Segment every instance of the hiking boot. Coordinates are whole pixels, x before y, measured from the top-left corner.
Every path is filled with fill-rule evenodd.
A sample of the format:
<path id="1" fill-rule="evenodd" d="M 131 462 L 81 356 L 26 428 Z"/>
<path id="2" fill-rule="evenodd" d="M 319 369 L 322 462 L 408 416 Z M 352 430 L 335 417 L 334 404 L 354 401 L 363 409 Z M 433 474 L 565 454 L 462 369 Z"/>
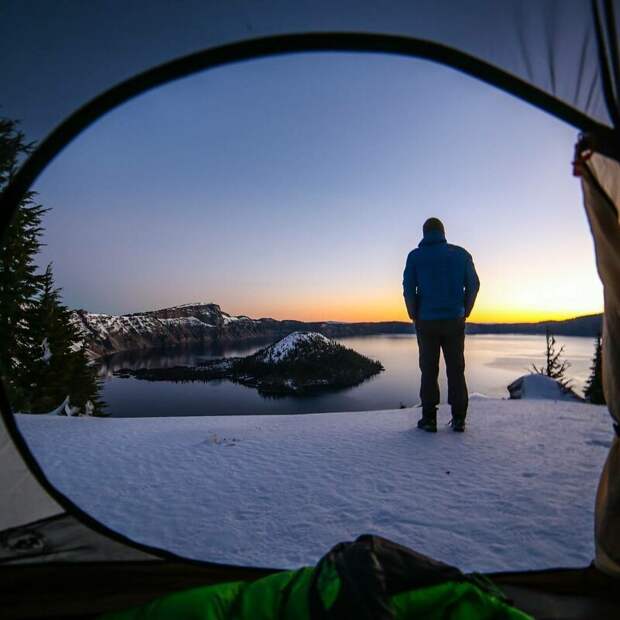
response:
<path id="1" fill-rule="evenodd" d="M 436 411 L 434 412 L 429 412 L 423 413 L 422 417 L 417 424 L 417 428 L 423 430 L 427 432 L 437 432 Z"/>
<path id="2" fill-rule="evenodd" d="M 465 428 L 465 418 L 457 418 L 453 417 L 451 420 L 450 424 L 454 432 L 464 432 Z"/>
<path id="3" fill-rule="evenodd" d="M 436 421 L 428 418 L 421 418 L 417 424 L 417 428 L 423 430 L 427 432 L 437 432 L 437 426 Z"/>

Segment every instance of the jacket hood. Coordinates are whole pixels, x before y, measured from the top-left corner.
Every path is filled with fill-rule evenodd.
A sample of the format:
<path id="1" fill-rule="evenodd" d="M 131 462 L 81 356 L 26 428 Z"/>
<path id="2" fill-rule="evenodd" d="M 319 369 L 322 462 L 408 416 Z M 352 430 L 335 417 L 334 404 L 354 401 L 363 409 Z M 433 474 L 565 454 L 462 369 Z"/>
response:
<path id="1" fill-rule="evenodd" d="M 447 243 L 444 233 L 438 230 L 431 230 L 426 233 L 423 238 L 419 243 L 419 247 L 441 243 Z"/>

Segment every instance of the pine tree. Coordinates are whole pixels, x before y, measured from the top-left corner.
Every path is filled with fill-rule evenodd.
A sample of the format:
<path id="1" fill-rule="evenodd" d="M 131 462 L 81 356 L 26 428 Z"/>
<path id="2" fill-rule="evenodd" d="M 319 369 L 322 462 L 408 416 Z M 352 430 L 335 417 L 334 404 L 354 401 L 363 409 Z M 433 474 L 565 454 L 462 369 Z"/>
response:
<path id="1" fill-rule="evenodd" d="M 33 303 L 42 285 L 34 259 L 40 248 L 40 239 L 42 232 L 41 222 L 45 209 L 34 202 L 34 193 L 29 192 L 21 202 L 0 248 L 0 360 L 3 382 L 7 389 L 10 402 L 17 409 L 27 409 L 33 360 L 32 355 L 33 340 L 30 330 L 30 315 Z M 22 132 L 18 131 L 16 122 L 0 118 L 0 192 L 16 173 L 20 159 L 31 151 L 32 145 L 26 144 Z"/>
<path id="2" fill-rule="evenodd" d="M 591 369 L 591 374 L 584 389 L 584 396 L 586 400 L 594 404 L 606 404 L 602 382 L 602 350 L 601 335 L 598 333 L 595 344 L 595 352 Z"/>
<path id="3" fill-rule="evenodd" d="M 95 414 L 101 414 L 103 404 L 99 398 L 100 386 L 94 369 L 90 366 L 69 310 L 62 304 L 60 289 L 54 287 L 52 265 L 48 266 L 44 274 L 37 273 L 35 258 L 41 248 L 42 218 L 47 209 L 34 203 L 34 193 L 29 193 L 20 203 L 0 251 L 0 360 L 3 383 L 7 387 L 9 400 L 13 408 L 18 411 L 43 412 L 53 409 L 69 396 L 72 405 L 83 409 L 88 400 L 94 404 Z M 12 120 L 0 119 L 0 191 L 15 174 L 20 158 L 31 152 L 32 146 L 25 143 L 23 135 Z"/>
<path id="4" fill-rule="evenodd" d="M 569 362 L 560 359 L 564 352 L 564 346 L 561 346 L 558 350 L 555 338 L 550 332 L 547 327 L 545 332 L 546 338 L 545 365 L 539 368 L 534 363 L 532 366 L 535 372 L 552 378 L 558 381 L 563 388 L 570 389 L 570 381 L 566 379 L 565 373 L 570 366 Z"/>
<path id="5" fill-rule="evenodd" d="M 101 413 L 102 404 L 98 396 L 100 386 L 94 369 L 89 364 L 78 332 L 71 318 L 71 313 L 62 303 L 60 290 L 54 286 L 52 266 L 49 264 L 42 278 L 42 292 L 32 308 L 32 334 L 40 353 L 35 362 L 32 377 L 32 394 L 31 409 L 33 413 L 49 411 L 59 404 L 68 394 L 72 406 L 76 406 L 83 410 L 86 402 L 90 400 L 95 407 L 95 413 Z"/>

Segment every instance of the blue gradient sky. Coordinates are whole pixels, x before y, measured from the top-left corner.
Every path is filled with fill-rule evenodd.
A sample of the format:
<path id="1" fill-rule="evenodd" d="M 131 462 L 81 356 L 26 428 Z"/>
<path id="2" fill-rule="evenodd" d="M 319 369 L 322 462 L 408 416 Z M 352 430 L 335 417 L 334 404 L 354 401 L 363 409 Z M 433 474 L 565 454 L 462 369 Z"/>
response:
<path id="1" fill-rule="evenodd" d="M 571 176 L 570 161 L 577 131 L 535 108 L 456 71 L 425 61 L 364 54 L 306 54 L 241 63 L 187 78 L 145 94 L 107 115 L 84 133 L 51 164 L 35 187 L 44 206 L 53 207 L 46 219 L 47 233 L 41 263 L 52 260 L 67 305 L 97 312 L 130 312 L 195 301 L 214 301 L 231 313 L 311 320 L 404 320 L 401 283 L 406 254 L 419 242 L 422 222 L 431 215 L 444 220 L 449 241 L 466 247 L 473 255 L 483 285 L 472 321 L 532 320 L 567 317 L 602 310 L 602 297 L 578 181 Z"/>

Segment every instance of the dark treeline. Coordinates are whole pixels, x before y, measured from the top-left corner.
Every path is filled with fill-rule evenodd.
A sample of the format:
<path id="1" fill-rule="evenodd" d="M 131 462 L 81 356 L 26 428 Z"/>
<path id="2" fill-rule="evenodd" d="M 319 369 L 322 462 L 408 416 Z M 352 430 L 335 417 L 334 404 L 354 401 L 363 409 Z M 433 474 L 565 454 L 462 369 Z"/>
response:
<path id="1" fill-rule="evenodd" d="M 602 348 L 601 335 L 598 334 L 595 343 L 595 351 L 591 368 L 591 373 L 585 387 L 584 393 L 585 399 L 594 404 L 606 404 L 603 388 L 602 375 Z"/>
<path id="2" fill-rule="evenodd" d="M 72 407 L 97 415 L 102 413 L 103 404 L 99 397 L 100 388 L 94 368 L 90 366 L 69 310 L 62 302 L 61 290 L 55 286 L 51 263 L 42 271 L 37 267 L 36 258 L 40 250 L 43 231 L 42 219 L 47 210 L 36 202 L 36 193 L 28 192 L 21 202 L 0 248 L 0 360 L 3 383 L 8 393 L 9 401 L 15 411 L 38 413 L 47 412 L 59 406 L 68 395 Z M 8 119 L 0 119 L 0 192 L 4 189 L 16 172 L 20 161 L 31 152 L 33 145 L 27 143 L 16 122 Z"/>

